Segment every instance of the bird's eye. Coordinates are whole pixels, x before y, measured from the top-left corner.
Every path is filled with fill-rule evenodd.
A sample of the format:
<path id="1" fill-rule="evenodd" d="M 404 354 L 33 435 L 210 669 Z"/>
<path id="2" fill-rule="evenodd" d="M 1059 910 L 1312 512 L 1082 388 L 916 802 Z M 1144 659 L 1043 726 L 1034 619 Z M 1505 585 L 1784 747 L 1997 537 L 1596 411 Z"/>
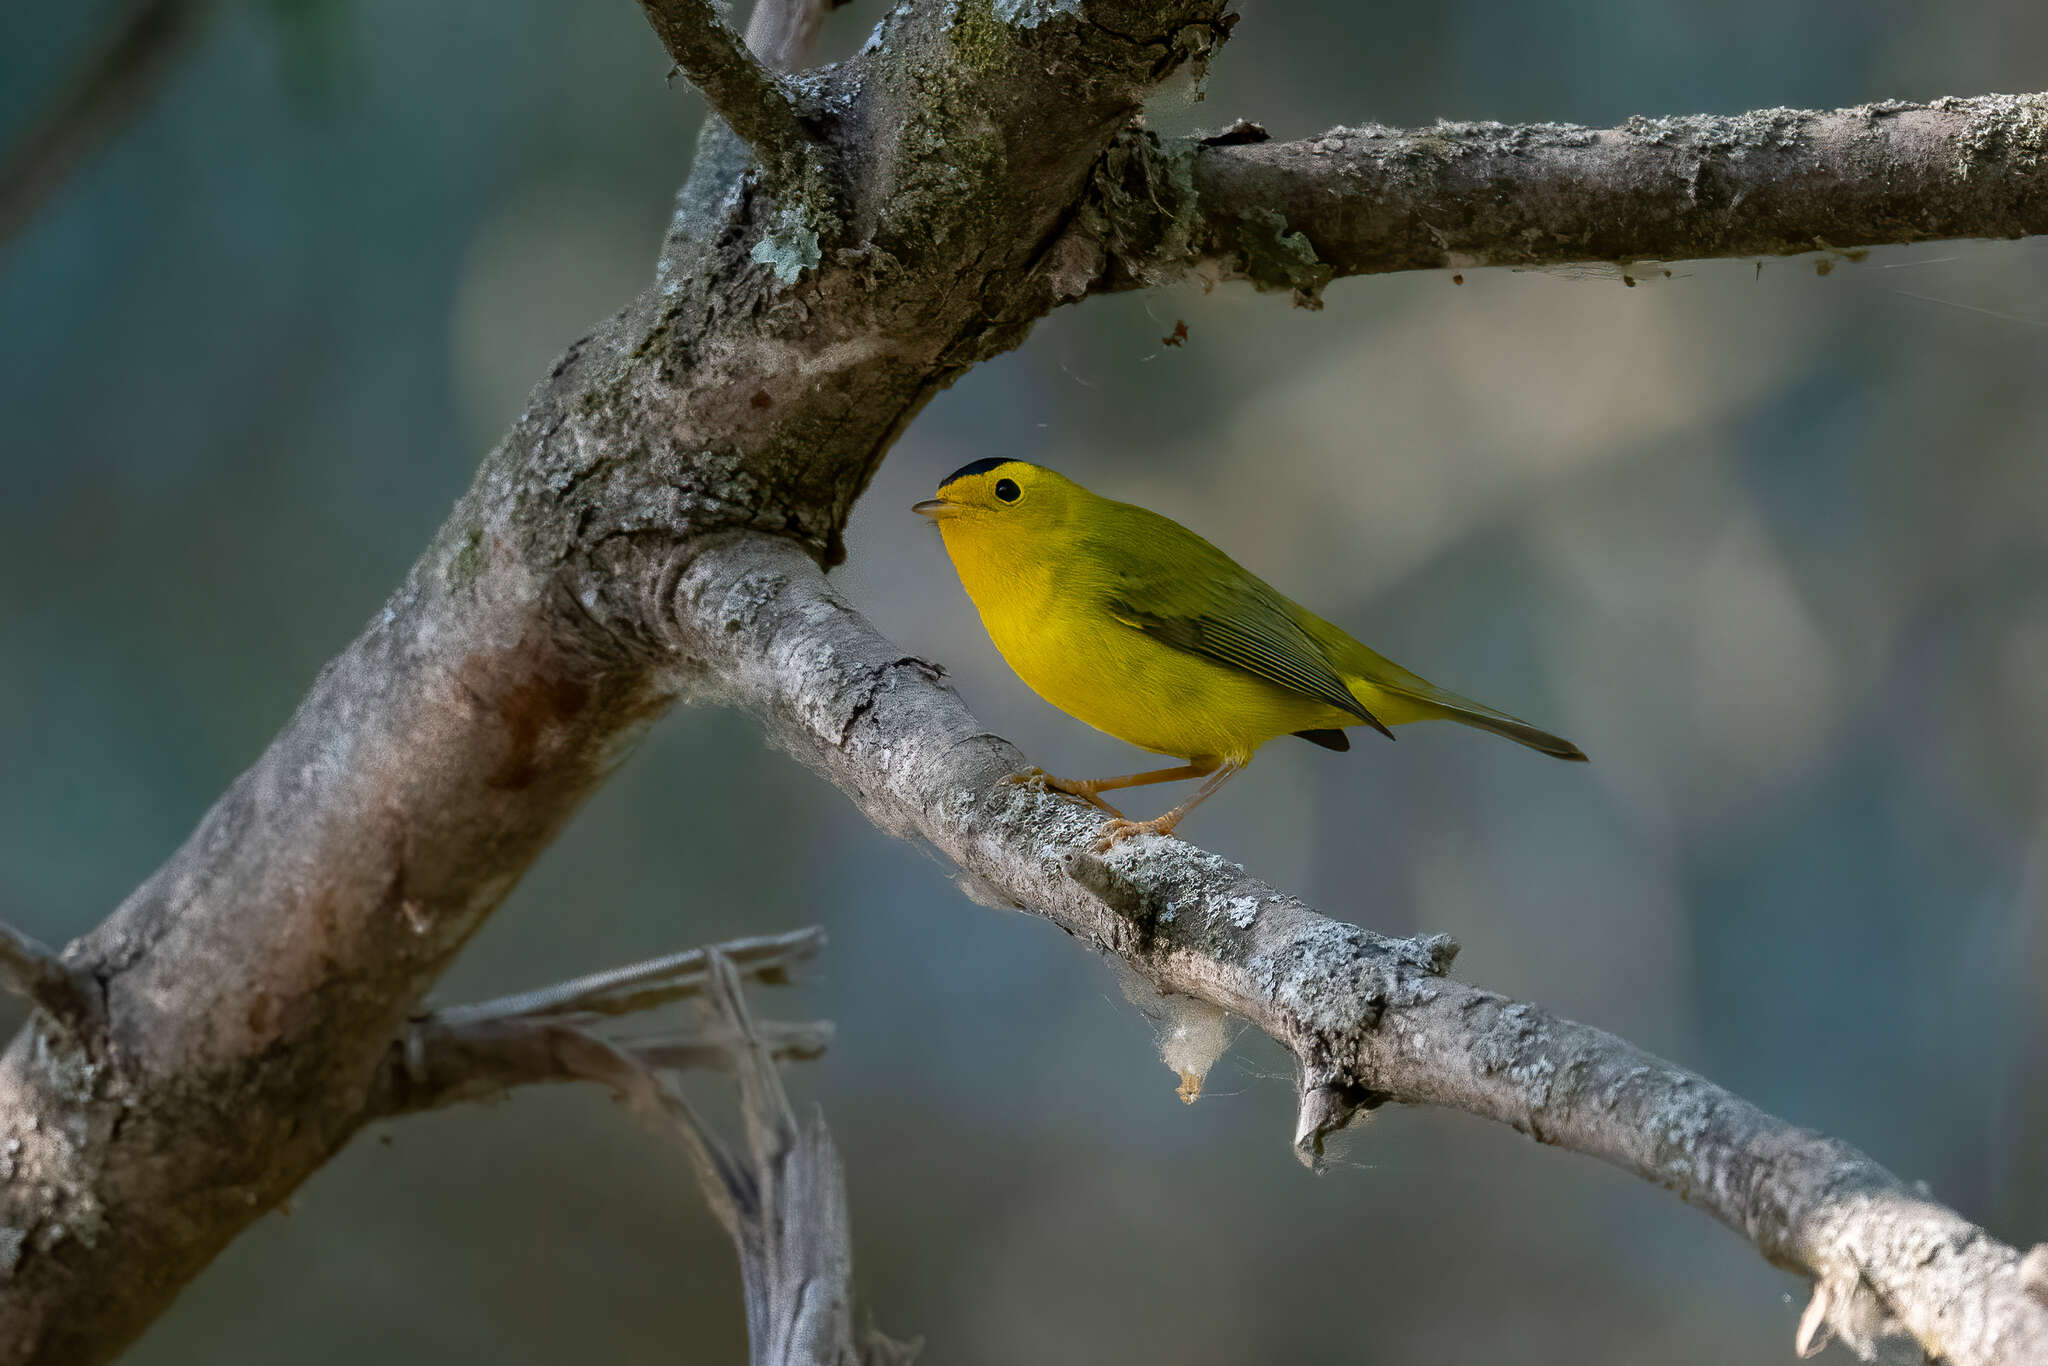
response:
<path id="1" fill-rule="evenodd" d="M 1004 478 L 997 481 L 994 487 L 995 496 L 1000 500 L 1007 503 L 1014 503 L 1021 495 L 1021 489 L 1012 479 Z"/>

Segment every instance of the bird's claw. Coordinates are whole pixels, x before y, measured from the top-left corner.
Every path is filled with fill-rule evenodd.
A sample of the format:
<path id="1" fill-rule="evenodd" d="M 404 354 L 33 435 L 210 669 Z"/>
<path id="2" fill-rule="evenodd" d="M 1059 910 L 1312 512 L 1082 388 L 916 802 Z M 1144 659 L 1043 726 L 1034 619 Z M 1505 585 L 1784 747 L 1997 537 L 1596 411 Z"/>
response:
<path id="1" fill-rule="evenodd" d="M 1100 797 L 1091 784 L 1084 781 L 1060 779 L 1034 766 L 1019 773 L 1008 775 L 1005 781 L 1039 792 L 1054 792 L 1078 798 L 1118 819 L 1122 819 L 1122 812 Z"/>
<path id="2" fill-rule="evenodd" d="M 1007 775 L 1003 781 L 1013 785 L 1027 787 L 1035 791 L 1043 792 L 1050 790 L 1051 783 L 1055 781 L 1049 773 L 1035 765 L 1020 772 Z"/>
<path id="3" fill-rule="evenodd" d="M 1172 824 L 1157 819 L 1148 821 L 1133 821 L 1120 816 L 1105 823 L 1092 847 L 1093 852 L 1100 854 L 1107 853 L 1127 839 L 1143 834 L 1172 835 Z"/>

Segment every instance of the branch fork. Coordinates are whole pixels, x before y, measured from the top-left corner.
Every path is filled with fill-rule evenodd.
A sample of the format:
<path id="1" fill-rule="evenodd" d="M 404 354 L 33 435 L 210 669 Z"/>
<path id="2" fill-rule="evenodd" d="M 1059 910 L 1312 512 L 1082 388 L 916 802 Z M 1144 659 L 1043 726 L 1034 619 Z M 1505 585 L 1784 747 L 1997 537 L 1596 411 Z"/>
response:
<path id="1" fill-rule="evenodd" d="M 792 6 L 764 0 L 746 39 L 728 24 L 712 0 L 641 0 L 642 11 L 673 62 L 671 78 L 679 72 L 702 94 L 712 110 L 749 147 L 773 183 L 787 187 L 822 178 L 830 146 L 805 121 L 794 86 L 769 66 L 771 62 L 788 70 L 807 58 L 820 10 L 802 0 Z"/>

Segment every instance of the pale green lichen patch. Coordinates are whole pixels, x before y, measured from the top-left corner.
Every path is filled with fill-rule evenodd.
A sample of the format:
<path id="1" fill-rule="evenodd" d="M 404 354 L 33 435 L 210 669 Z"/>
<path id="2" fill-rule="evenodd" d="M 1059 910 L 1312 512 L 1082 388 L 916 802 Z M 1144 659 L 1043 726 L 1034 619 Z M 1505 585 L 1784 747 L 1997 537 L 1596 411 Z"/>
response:
<path id="1" fill-rule="evenodd" d="M 1271 209 L 1252 208 L 1242 216 L 1247 229 L 1240 240 L 1244 256 L 1244 274 L 1257 290 L 1292 290 L 1296 306 L 1312 309 L 1321 308 L 1321 292 L 1335 276 L 1335 268 L 1321 260 L 1303 232 L 1291 229 L 1283 215 Z"/>
<path id="2" fill-rule="evenodd" d="M 755 243 L 751 253 L 751 260 L 768 266 L 779 283 L 792 284 L 806 271 L 817 267 L 821 259 L 818 233 L 800 208 L 788 207 L 780 211 L 771 230 Z"/>
<path id="3" fill-rule="evenodd" d="M 444 572 L 445 580 L 451 589 L 466 589 L 481 573 L 485 565 L 484 534 L 480 526 L 472 525 L 460 544 L 449 557 Z"/>

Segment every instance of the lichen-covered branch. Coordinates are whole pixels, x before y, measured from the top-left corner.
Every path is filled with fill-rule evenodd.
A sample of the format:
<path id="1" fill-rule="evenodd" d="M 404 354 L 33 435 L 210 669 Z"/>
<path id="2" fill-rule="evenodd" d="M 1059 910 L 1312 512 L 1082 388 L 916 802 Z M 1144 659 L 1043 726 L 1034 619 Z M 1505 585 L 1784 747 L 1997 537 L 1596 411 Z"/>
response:
<path id="1" fill-rule="evenodd" d="M 1215 138 L 1161 142 L 1139 131 L 1127 135 L 1105 156 L 1088 231 L 1099 246 L 1092 288 L 1124 288 L 1191 276 L 1291 290 L 1308 303 L 1335 277 L 1406 270 L 1764 256 L 1958 238 L 2009 238 L 2048 232 L 2048 95 L 1993 96 L 1913 104 L 1891 101 L 1830 112 L 1767 110 L 1729 117 L 1638 118 L 1611 130 L 1549 124 L 1441 123 L 1432 128 L 1340 127 L 1312 139 L 1280 142 L 1245 124 Z"/>
<path id="2" fill-rule="evenodd" d="M 1955 1366 L 2016 1366 L 2048 1360 L 2048 1307 L 2025 1288 L 2020 1255 L 1845 1144 L 1791 1126 L 1696 1076 L 1605 1033 L 1447 978 L 1449 940 L 1391 940 L 1328 918 L 1217 857 L 1176 839 L 1134 839 L 1102 857 L 1089 853 L 1101 816 L 1086 805 L 1012 783 L 1024 757 L 979 725 L 930 664 L 905 656 L 836 595 L 808 559 L 777 539 L 736 535 L 703 551 L 675 581 L 676 647 L 707 680 L 707 692 L 761 716 L 772 738 L 836 783 L 880 829 L 930 842 L 958 865 L 979 898 L 1036 912 L 1170 992 L 1249 1019 L 1290 1049 L 1300 1067 L 1296 1148 L 1313 1161 L 1325 1136 L 1387 1101 L 1448 1106 L 1508 1124 L 1542 1141 L 1600 1158 L 1673 1191 L 1746 1237 L 1772 1262 L 1815 1280 L 1815 1324 L 1867 1353 L 1884 1336 L 1902 1332 Z"/>

